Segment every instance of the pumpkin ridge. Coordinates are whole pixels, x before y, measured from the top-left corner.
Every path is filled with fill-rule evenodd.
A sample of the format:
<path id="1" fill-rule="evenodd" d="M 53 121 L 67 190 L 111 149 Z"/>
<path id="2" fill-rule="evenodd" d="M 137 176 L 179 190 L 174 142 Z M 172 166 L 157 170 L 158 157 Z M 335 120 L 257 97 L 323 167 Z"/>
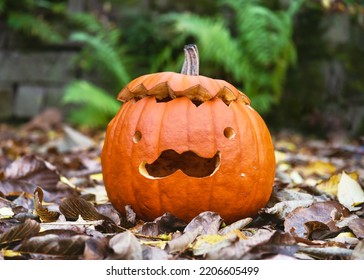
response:
<path id="1" fill-rule="evenodd" d="M 188 75 L 172 72 L 161 72 L 153 74 L 147 74 L 135 79 L 122 89 L 119 93 L 117 99 L 125 103 L 131 99 L 140 99 L 146 96 L 155 96 L 159 100 L 169 96 L 173 99 L 178 97 L 185 96 L 191 99 L 196 99 L 203 102 L 210 100 L 217 97 L 223 100 L 225 104 L 229 105 L 233 101 L 240 99 L 246 104 L 250 104 L 250 99 L 243 93 L 226 81 L 215 79 L 200 75 L 196 76 L 189 77 L 192 81 L 190 81 L 180 89 L 176 89 L 173 77 L 184 77 Z M 157 80 L 158 76 L 160 80 L 154 83 L 154 84 L 151 81 Z M 204 85 L 210 85 L 209 89 Z M 147 86 L 152 83 L 152 87 Z"/>
<path id="2" fill-rule="evenodd" d="M 133 129 L 133 131 L 137 131 L 137 129 L 141 120 L 146 107 L 148 103 L 146 101 L 143 105 L 143 106 L 136 122 L 135 121 L 135 126 Z M 134 200 L 133 205 L 137 205 L 139 211 L 141 210 L 139 207 L 138 199 L 138 195 L 136 193 L 136 189 L 132 183 L 131 185 L 131 191 L 129 191 L 129 193 L 131 192 Z M 133 160 L 136 149 L 137 146 L 133 144 L 131 145 L 130 156 Z M 130 165 L 130 169 L 134 168 L 133 167 L 133 161 L 131 160 L 129 161 Z M 137 182 L 133 181 L 134 184 Z"/>

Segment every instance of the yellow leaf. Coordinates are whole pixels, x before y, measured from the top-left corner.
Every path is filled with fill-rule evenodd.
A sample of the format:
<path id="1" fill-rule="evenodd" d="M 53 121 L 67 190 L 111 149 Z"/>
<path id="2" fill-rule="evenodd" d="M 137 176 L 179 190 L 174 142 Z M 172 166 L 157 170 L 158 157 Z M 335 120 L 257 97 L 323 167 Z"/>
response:
<path id="1" fill-rule="evenodd" d="M 338 196 L 337 195 L 338 187 L 342 174 L 343 173 L 339 173 L 332 176 L 327 180 L 324 180 L 320 182 L 316 185 L 317 190 L 321 191 L 320 192 L 328 194 L 334 197 Z M 353 179 L 356 180 L 358 180 L 359 176 L 357 172 L 352 172 L 347 174 L 349 176 Z"/>
<path id="2" fill-rule="evenodd" d="M 6 250 L 5 249 L 1 250 L 1 252 L 2 256 L 7 257 L 14 257 L 21 256 L 21 253 L 11 250 Z"/>
<path id="3" fill-rule="evenodd" d="M 98 174 L 94 174 L 90 175 L 90 179 L 97 181 L 101 181 L 103 180 L 103 176 L 102 173 L 96 173 Z"/>
<path id="4" fill-rule="evenodd" d="M 311 175 L 326 176 L 331 175 L 336 171 L 336 167 L 332 164 L 328 162 L 318 160 L 320 161 L 316 161 L 312 162 L 305 166 L 298 168 L 298 171 L 302 173 L 304 177 L 313 176 Z"/>
<path id="5" fill-rule="evenodd" d="M 356 236 L 351 232 L 343 232 L 338 235 L 336 236 L 339 237 L 345 237 L 356 238 Z"/>
<path id="6" fill-rule="evenodd" d="M 196 244 L 199 243 L 204 243 L 213 244 L 218 243 L 226 239 L 226 237 L 225 235 L 221 235 L 215 234 L 217 235 L 204 235 L 198 238 Z"/>
<path id="7" fill-rule="evenodd" d="M 229 233 L 224 235 L 215 234 L 211 235 L 203 235 L 198 237 L 196 241 L 192 244 L 191 248 L 193 251 L 195 256 L 196 255 L 202 255 L 210 251 L 219 250 L 217 249 L 222 248 L 226 246 L 231 243 L 232 240 L 236 240 L 237 238 L 242 239 L 247 239 L 247 238 L 243 233 L 238 230 L 234 230 Z"/>
<path id="8" fill-rule="evenodd" d="M 282 150 L 288 151 L 291 152 L 295 152 L 297 149 L 297 147 L 293 142 L 285 140 L 278 140 L 275 145 L 277 149 Z"/>
<path id="9" fill-rule="evenodd" d="M 0 209 L 0 218 L 10 218 L 14 215 L 14 211 L 13 213 L 12 208 L 8 207 L 3 207 L 1 208 Z"/>
<path id="10" fill-rule="evenodd" d="M 339 202 L 351 211 L 354 211 L 360 209 L 360 207 L 354 207 L 359 204 L 364 203 L 364 192 L 357 180 L 355 180 L 349 176 L 344 172 L 343 171 L 340 181 L 338 185 L 338 191 L 337 195 Z"/>
<path id="11" fill-rule="evenodd" d="M 157 247 L 163 250 L 166 246 L 168 242 L 169 241 L 156 240 L 158 241 L 152 241 L 140 240 L 141 244 L 146 245 Z"/>
<path id="12" fill-rule="evenodd" d="M 275 158 L 277 163 L 284 162 L 288 157 L 286 153 L 276 150 L 275 151 Z"/>
<path id="13" fill-rule="evenodd" d="M 67 178 L 63 176 L 61 176 L 60 179 L 61 182 L 74 189 L 78 188 L 75 186 L 77 185 L 75 185 Z"/>

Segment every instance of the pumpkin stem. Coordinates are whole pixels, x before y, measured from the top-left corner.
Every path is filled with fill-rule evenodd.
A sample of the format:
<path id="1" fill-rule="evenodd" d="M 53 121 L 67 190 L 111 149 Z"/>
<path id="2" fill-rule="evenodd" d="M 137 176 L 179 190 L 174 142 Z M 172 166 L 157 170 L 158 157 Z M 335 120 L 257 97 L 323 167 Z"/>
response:
<path id="1" fill-rule="evenodd" d="M 196 76 L 200 75 L 199 74 L 199 56 L 197 46 L 194 44 L 189 44 L 184 47 L 185 60 L 184 61 L 182 69 L 181 74 Z"/>

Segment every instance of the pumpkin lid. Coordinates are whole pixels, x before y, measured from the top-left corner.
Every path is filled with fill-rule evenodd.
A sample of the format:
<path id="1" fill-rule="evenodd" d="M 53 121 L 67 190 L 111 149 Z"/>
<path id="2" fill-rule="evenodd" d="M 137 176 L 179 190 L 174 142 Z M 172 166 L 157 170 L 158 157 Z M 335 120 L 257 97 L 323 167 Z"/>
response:
<path id="1" fill-rule="evenodd" d="M 144 75 L 137 78 L 124 87 L 118 95 L 118 100 L 125 102 L 131 99 L 140 99 L 147 96 L 154 96 L 159 100 L 169 98 L 174 99 L 180 97 L 185 96 L 192 100 L 196 100 L 203 102 L 210 100 L 216 97 L 222 99 L 226 104 L 230 104 L 233 101 L 240 100 L 246 104 L 250 104 L 250 99 L 243 93 L 229 83 L 223 80 L 214 79 L 200 75 L 198 75 L 198 56 L 197 47 L 194 45 L 187 45 L 184 50 L 185 52 L 185 61 L 183 66 L 182 73 L 168 72 L 163 72 Z"/>

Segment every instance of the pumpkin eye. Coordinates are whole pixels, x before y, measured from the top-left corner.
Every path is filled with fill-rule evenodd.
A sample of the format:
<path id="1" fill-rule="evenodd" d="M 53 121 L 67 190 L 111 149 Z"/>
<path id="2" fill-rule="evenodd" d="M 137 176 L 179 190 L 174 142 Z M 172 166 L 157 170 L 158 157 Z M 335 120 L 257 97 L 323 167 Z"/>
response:
<path id="1" fill-rule="evenodd" d="M 142 136 L 142 135 L 140 131 L 136 131 L 133 137 L 133 142 L 135 143 L 137 143 L 141 140 Z"/>
<path id="2" fill-rule="evenodd" d="M 234 138 L 236 134 L 234 129 L 230 127 L 226 127 L 224 130 L 224 136 L 229 139 L 233 139 Z"/>

